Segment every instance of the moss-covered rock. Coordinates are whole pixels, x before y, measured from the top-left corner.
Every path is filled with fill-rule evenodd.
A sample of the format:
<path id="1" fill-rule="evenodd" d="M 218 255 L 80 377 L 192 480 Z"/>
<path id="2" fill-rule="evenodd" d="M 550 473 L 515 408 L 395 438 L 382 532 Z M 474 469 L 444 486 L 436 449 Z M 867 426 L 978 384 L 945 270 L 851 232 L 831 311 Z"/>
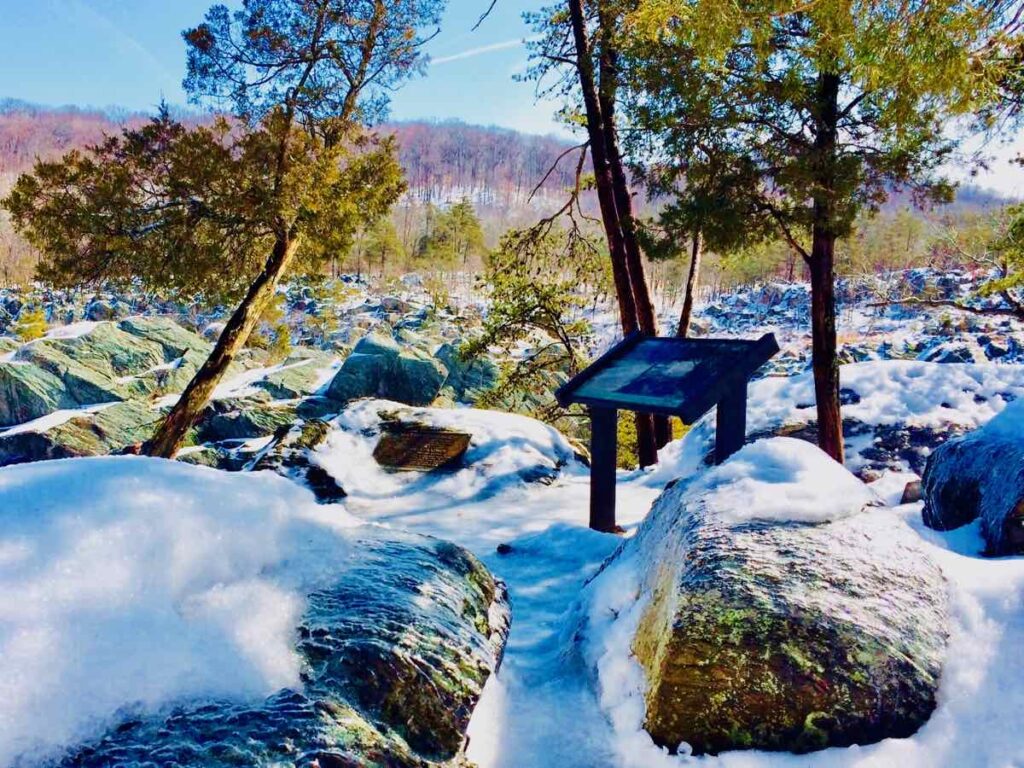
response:
<path id="1" fill-rule="evenodd" d="M 163 415 L 160 411 L 138 401 L 126 401 L 112 404 L 93 413 L 84 412 L 40 431 L 18 430 L 13 433 L 0 433 L 0 466 L 41 460 L 101 455 L 118 452 L 128 447 L 149 440 Z"/>
<path id="2" fill-rule="evenodd" d="M 331 355 L 310 350 L 304 350 L 290 356 L 280 369 L 269 374 L 264 378 L 254 383 L 255 386 L 268 392 L 276 399 L 293 399 L 313 394 L 321 385 L 324 379 L 325 369 L 329 368 L 335 358 Z"/>
<path id="3" fill-rule="evenodd" d="M 0 362 L 0 428 L 7 427 L 35 419 L 72 404 L 61 380 L 47 371 L 33 364 L 21 362 Z"/>
<path id="4" fill-rule="evenodd" d="M 817 522 L 796 522 L 775 511 L 758 520 L 758 495 L 744 500 L 733 491 L 730 503 L 741 508 L 717 509 L 699 479 L 677 483 L 658 499 L 634 540 L 624 547 L 643 571 L 641 593 L 649 597 L 631 646 L 647 677 L 645 726 L 656 743 L 674 750 L 684 741 L 698 754 L 746 748 L 800 752 L 911 736 L 933 712 L 947 637 L 947 589 L 942 573 L 904 522 L 889 512 L 870 507 L 858 512 L 861 501 L 838 517 Z M 775 483 L 786 467 L 761 464 L 755 479 Z M 795 503 L 806 504 L 808 490 L 794 480 Z M 731 486 L 743 467 L 722 467 Z M 822 503 L 830 508 L 836 501 L 823 492 Z M 768 488 L 767 503 L 781 504 Z M 846 472 L 833 464 L 820 470 Z M 817 473 L 810 464 L 800 472 Z"/>
<path id="5" fill-rule="evenodd" d="M 212 345 L 196 333 L 182 326 L 168 317 L 156 316 L 132 317 L 121 321 L 117 326 L 123 331 L 136 337 L 159 344 L 163 349 L 165 362 L 169 362 L 190 351 L 208 354 Z"/>
<path id="6" fill-rule="evenodd" d="M 496 384 L 500 375 L 500 370 L 497 364 L 485 357 L 477 357 L 471 360 L 463 360 L 456 345 L 445 342 L 436 352 L 434 356 L 444 364 L 448 371 L 448 377 L 445 385 L 452 388 L 455 399 L 463 402 L 472 403 L 482 394 L 492 389 Z"/>
<path id="7" fill-rule="evenodd" d="M 307 609 L 298 631 L 297 651 L 305 661 L 302 691 L 283 690 L 257 704 L 211 701 L 187 703 L 160 713 L 128 718 L 105 736 L 68 754 L 61 765 L 88 768 L 113 765 L 191 765 L 215 768 L 244 765 L 350 767 L 426 768 L 451 763 L 464 748 L 466 728 L 485 681 L 498 665 L 508 629 L 508 613 L 503 588 L 472 555 L 455 545 L 421 536 L 368 529 L 353 544 L 350 559 L 339 558 L 337 583 L 307 595 Z"/>
<path id="8" fill-rule="evenodd" d="M 343 404 L 364 397 L 380 397 L 412 405 L 429 405 L 437 396 L 449 375 L 447 369 L 440 361 L 423 351 L 410 346 L 400 346 L 392 337 L 376 331 L 361 339 L 330 383 L 325 394 Z"/>
<path id="9" fill-rule="evenodd" d="M 232 408 L 217 403 L 198 425 L 198 439 L 203 442 L 219 442 L 229 440 L 245 440 L 273 435 L 280 427 L 291 425 L 297 418 L 296 405 L 289 403 L 260 402 L 253 399 L 243 399 L 232 402 Z"/>

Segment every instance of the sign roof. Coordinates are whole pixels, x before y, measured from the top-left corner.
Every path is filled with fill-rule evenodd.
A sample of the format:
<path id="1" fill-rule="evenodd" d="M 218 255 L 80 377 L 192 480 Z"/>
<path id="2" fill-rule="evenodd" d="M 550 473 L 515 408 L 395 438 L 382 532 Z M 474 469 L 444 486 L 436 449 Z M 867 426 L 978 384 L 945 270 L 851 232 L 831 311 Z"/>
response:
<path id="1" fill-rule="evenodd" d="M 757 340 L 711 339 L 686 339 L 670 337 L 648 337 L 633 333 L 558 390 L 556 397 L 563 406 L 573 403 L 602 407 L 679 416 L 687 423 L 693 423 L 720 401 L 733 387 L 745 386 L 748 379 L 780 349 L 773 334 L 766 334 Z"/>

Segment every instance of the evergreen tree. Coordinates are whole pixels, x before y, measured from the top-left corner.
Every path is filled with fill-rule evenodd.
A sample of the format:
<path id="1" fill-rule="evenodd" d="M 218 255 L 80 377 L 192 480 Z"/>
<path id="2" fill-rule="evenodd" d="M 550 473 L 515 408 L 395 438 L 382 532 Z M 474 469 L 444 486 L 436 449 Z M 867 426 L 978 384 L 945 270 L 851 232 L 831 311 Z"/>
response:
<path id="1" fill-rule="evenodd" d="M 621 45 L 642 89 L 632 100 L 660 121 L 666 146 L 689 146 L 696 135 L 712 135 L 728 146 L 731 155 L 748 159 L 756 173 L 757 209 L 772 220 L 779 234 L 806 263 L 811 277 L 813 362 L 820 446 L 837 460 L 843 459 L 835 319 L 834 274 L 836 241 L 850 233 L 859 213 L 876 208 L 893 188 L 908 188 L 921 200 L 948 201 L 952 189 L 940 172 L 958 145 L 952 128 L 956 120 L 978 114 L 987 128 L 997 113 L 1019 41 L 1019 23 L 1012 0 L 883 0 L 873 3 L 705 0 L 666 3 L 661 0 L 641 0 L 629 13 Z"/>
<path id="2" fill-rule="evenodd" d="M 209 400 L 212 392 L 258 323 L 282 278 L 292 268 L 314 265 L 347 248 L 358 225 L 383 215 L 404 190 L 391 141 L 370 137 L 362 127 L 384 115 L 389 91 L 418 70 L 423 26 L 438 23 L 442 0 L 244 0 L 239 11 L 215 4 L 200 25 L 183 33 L 187 48 L 186 90 L 194 102 L 224 108 L 232 117 L 211 127 L 186 128 L 163 113 L 148 126 L 110 139 L 84 153 L 72 152 L 58 163 L 39 163 L 34 173 L 21 178 L 6 203 L 17 226 L 44 252 L 43 275 L 72 284 L 137 274 L 148 285 L 242 297 L 213 350 L 146 448 L 149 454 L 172 457 Z"/>

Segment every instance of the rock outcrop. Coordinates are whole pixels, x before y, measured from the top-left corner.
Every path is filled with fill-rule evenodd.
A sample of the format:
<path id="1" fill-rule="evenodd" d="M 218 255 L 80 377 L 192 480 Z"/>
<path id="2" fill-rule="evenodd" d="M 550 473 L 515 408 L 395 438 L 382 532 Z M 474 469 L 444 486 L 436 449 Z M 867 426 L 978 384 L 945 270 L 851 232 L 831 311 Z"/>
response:
<path id="1" fill-rule="evenodd" d="M 244 765 L 383 766 L 391 768 L 426 768 L 449 763 L 461 753 L 469 720 L 487 678 L 498 668 L 510 621 L 504 589 L 472 554 L 452 544 L 421 536 L 369 529 L 360 533 L 352 548 L 360 553 L 356 563 L 338 563 L 341 575 L 335 585 L 307 595 L 307 609 L 298 631 L 297 650 L 306 663 L 302 690 L 282 690 L 254 706 L 224 701 L 187 702 L 158 714 L 131 717 L 103 737 L 70 752 L 60 765 L 90 768 L 113 765 L 200 765 L 210 768 Z"/>
<path id="2" fill-rule="evenodd" d="M 1011 404 L 984 427 L 947 442 L 937 448 L 930 456 L 922 480 L 924 504 L 922 515 L 924 523 L 937 530 L 951 530 L 970 523 L 979 518 L 987 554 L 995 556 L 1024 553 L 1024 402 L 1018 401 Z"/>
<path id="3" fill-rule="evenodd" d="M 436 398 L 448 376 L 448 369 L 438 360 L 412 346 L 400 345 L 392 337 L 379 332 L 374 332 L 360 339 L 324 393 L 329 397 L 343 404 L 363 397 L 379 397 L 411 405 L 428 405 Z"/>
<path id="4" fill-rule="evenodd" d="M 725 464 L 671 487 L 658 499 L 635 538 L 625 544 L 616 557 L 631 558 L 642 573 L 640 591 L 647 599 L 631 647 L 647 676 L 645 727 L 656 743 L 675 750 L 683 741 L 699 754 L 746 748 L 801 752 L 912 735 L 934 710 L 947 633 L 947 600 L 945 580 L 910 529 L 893 514 L 867 506 L 865 487 L 816 448 L 781 437 L 748 446 Z M 613 579 L 617 569 L 605 568 Z"/>

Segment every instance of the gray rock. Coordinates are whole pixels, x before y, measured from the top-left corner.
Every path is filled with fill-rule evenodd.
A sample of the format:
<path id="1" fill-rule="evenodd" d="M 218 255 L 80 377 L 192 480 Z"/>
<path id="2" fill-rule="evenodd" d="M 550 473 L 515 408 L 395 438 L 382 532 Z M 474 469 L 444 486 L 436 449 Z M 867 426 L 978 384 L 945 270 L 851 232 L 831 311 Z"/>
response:
<path id="1" fill-rule="evenodd" d="M 981 532 L 986 544 L 986 555 L 1024 554 L 1024 436 L 1015 428 L 1000 428 L 1002 414 L 987 426 L 947 442 L 935 450 L 929 459 L 922 480 L 924 503 L 922 514 L 924 524 L 937 530 L 953 530 L 981 518 Z"/>
<path id="2" fill-rule="evenodd" d="M 741 749 L 806 751 L 911 736 L 933 712 L 947 637 L 947 589 L 942 573 L 904 522 L 889 512 L 870 509 L 819 524 L 742 518 L 737 522 L 707 506 L 706 496 L 682 480 L 659 497 L 634 539 L 623 546 L 640 563 L 643 594 L 651 595 L 634 638 L 633 650 L 647 677 L 645 726 L 656 743 L 674 750 L 685 741 L 699 754 Z"/>
<path id="3" fill-rule="evenodd" d="M 35 419 L 72 404 L 62 381 L 51 373 L 36 365 L 23 362 L 0 362 L 0 427 L 8 427 Z"/>
<path id="4" fill-rule="evenodd" d="M 182 703 L 153 715 L 128 716 L 104 736 L 69 752 L 60 764 L 66 768 L 137 767 L 155 764 L 225 768 L 242 765 L 420 768 L 453 764 L 464 748 L 466 728 L 485 681 L 498 667 L 508 631 L 508 611 L 504 589 L 474 556 L 455 545 L 427 537 L 362 528 L 344 556 L 339 557 L 337 582 L 308 594 L 306 612 L 297 631 L 297 652 L 304 660 L 303 684 L 299 690 L 282 690 L 259 703 L 242 703 L 212 699 Z"/>
<path id="5" fill-rule="evenodd" d="M 443 386 L 448 374 L 447 368 L 439 361 L 420 351 L 410 347 L 401 347 L 392 337 L 376 332 L 363 337 L 355 347 L 329 385 L 325 394 L 342 404 L 364 397 L 381 397 L 412 405 L 427 405 L 435 399 Z"/>

